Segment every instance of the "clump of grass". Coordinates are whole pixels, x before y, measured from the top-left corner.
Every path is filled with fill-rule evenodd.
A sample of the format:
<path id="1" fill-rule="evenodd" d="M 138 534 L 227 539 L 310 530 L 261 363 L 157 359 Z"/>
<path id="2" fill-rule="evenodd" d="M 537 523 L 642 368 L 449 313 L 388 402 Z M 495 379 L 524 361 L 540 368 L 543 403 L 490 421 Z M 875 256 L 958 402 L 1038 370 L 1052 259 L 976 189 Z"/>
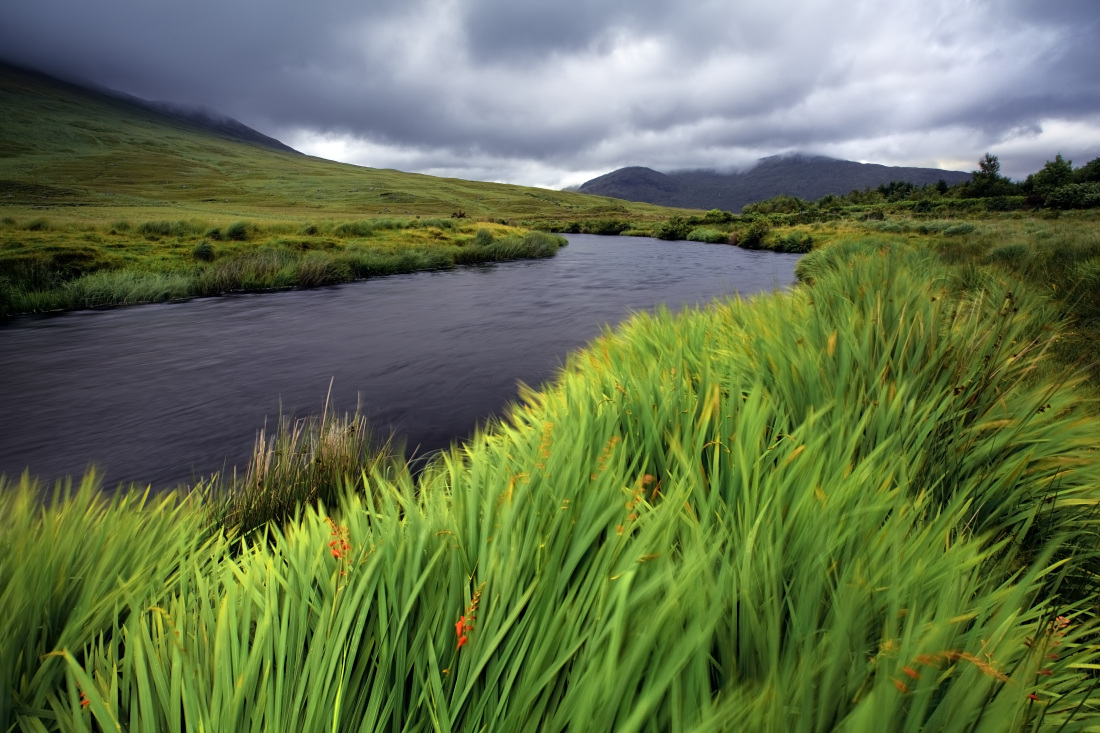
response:
<path id="1" fill-rule="evenodd" d="M 245 536 L 272 523 L 281 527 L 303 509 L 320 504 L 331 507 L 340 503 L 348 490 L 370 491 L 371 479 L 405 470 L 399 457 L 400 451 L 392 440 L 378 443 L 374 439 L 361 412 L 342 416 L 330 413 L 326 402 L 325 410 L 318 416 L 297 419 L 281 416 L 273 435 L 261 430 L 257 437 L 251 458 L 242 476 L 216 477 L 196 487 L 196 491 L 203 496 L 210 524 L 238 537 Z"/>
<path id="2" fill-rule="evenodd" d="M 164 237 L 190 237 L 201 233 L 204 227 L 198 222 L 178 220 L 179 221 L 158 221 L 144 222 L 138 227 L 138 231 L 142 236 L 152 239 Z"/>
<path id="3" fill-rule="evenodd" d="M 346 238 L 357 237 L 369 237 L 373 235 L 375 228 L 374 222 L 369 221 L 360 221 L 356 222 L 348 222 L 337 225 L 332 232 L 338 237 Z"/>
<path id="4" fill-rule="evenodd" d="M 488 246 L 493 244 L 494 238 L 492 234 L 488 229 L 480 228 L 473 239 L 473 243 L 478 246 Z"/>
<path id="5" fill-rule="evenodd" d="M 215 251 L 211 243 L 207 240 L 203 240 L 196 245 L 192 250 L 192 256 L 195 260 L 203 262 L 211 262 L 215 259 L 216 255 Z"/>
<path id="6" fill-rule="evenodd" d="M 23 229 L 30 231 L 49 231 L 52 227 L 50 223 L 46 218 L 38 217 L 27 222 Z"/>
<path id="7" fill-rule="evenodd" d="M 353 277 L 351 265 L 346 259 L 333 257 L 321 252 L 310 252 L 297 265 L 297 287 L 313 287 L 350 281 Z"/>
<path id="8" fill-rule="evenodd" d="M 975 225 L 968 222 L 966 223 L 959 223 L 946 227 L 942 232 L 944 236 L 959 236 L 972 233 L 975 229 Z"/>
<path id="9" fill-rule="evenodd" d="M 711 228 L 701 227 L 697 227 L 690 232 L 686 237 L 688 241 L 695 241 L 709 243 L 728 243 L 729 237 L 728 233 Z"/>
<path id="10" fill-rule="evenodd" d="M 228 240 L 237 241 L 244 241 L 248 240 L 250 232 L 250 225 L 242 221 L 238 221 L 227 227 L 225 231 L 225 235 Z"/>

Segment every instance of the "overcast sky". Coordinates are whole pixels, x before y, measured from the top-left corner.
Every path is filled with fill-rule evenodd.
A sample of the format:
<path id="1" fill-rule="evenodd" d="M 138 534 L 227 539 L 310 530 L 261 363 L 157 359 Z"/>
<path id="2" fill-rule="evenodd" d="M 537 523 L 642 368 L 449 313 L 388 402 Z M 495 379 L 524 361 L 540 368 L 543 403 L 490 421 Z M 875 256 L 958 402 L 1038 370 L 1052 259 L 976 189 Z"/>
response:
<path id="1" fill-rule="evenodd" d="M 573 185 L 625 165 L 642 165 L 662 170 L 744 167 L 763 156 L 796 150 L 870 162 L 970 170 L 987 150 L 1001 157 L 1002 173 L 1021 178 L 1060 152 L 1079 166 L 1100 155 L 1100 0 L 4 0 L 0 5 L 0 57 L 55 74 L 81 78 L 148 99 L 200 105 L 218 110 L 310 154 L 375 167 L 553 187 Z"/>

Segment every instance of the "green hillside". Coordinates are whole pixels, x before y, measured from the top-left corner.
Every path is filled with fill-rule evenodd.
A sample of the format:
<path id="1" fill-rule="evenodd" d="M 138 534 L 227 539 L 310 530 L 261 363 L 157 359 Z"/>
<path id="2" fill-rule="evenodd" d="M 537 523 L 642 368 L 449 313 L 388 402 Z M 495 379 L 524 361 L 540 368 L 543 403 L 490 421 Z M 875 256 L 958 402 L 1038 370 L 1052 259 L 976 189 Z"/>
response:
<path id="1" fill-rule="evenodd" d="M 671 210 L 600 197 L 505 184 L 475 182 L 352 166 L 222 137 L 187 120 L 161 113 L 137 103 L 10 67 L 0 66 L 0 315 L 119 302 L 139 302 L 240 289 L 304 286 L 379 274 L 514 257 L 553 254 L 546 237 L 523 237 L 525 228 L 551 221 L 664 220 Z"/>

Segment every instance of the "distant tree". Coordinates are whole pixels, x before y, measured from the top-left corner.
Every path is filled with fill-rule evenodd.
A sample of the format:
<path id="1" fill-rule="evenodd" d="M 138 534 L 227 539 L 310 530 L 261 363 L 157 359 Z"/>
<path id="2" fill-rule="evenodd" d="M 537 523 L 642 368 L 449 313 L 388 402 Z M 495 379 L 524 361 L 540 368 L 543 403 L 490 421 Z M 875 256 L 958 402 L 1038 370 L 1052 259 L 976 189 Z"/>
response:
<path id="1" fill-rule="evenodd" d="M 987 152 L 979 162 L 979 170 L 973 171 L 971 181 L 960 188 L 960 195 L 970 198 L 1011 195 L 1017 192 L 1017 187 L 1008 179 L 1000 175 L 1000 165 L 998 157 Z"/>
<path id="2" fill-rule="evenodd" d="M 941 178 L 936 182 L 935 187 L 937 192 L 942 195 L 948 193 L 949 187 L 945 179 Z"/>
<path id="3" fill-rule="evenodd" d="M 984 157 L 979 162 L 979 171 L 973 173 L 973 175 L 979 175 L 991 179 L 995 179 L 1000 178 L 999 172 L 1000 166 L 999 159 L 995 156 L 987 152 Z"/>
<path id="4" fill-rule="evenodd" d="M 1073 172 L 1073 178 L 1075 183 L 1100 182 L 1100 157 L 1098 157 Z"/>
<path id="5" fill-rule="evenodd" d="M 1034 189 L 1039 193 L 1045 195 L 1061 187 L 1073 182 L 1074 174 L 1071 161 L 1063 159 L 1062 154 L 1057 154 L 1055 160 L 1046 162 L 1043 169 L 1034 174 L 1032 178 Z"/>

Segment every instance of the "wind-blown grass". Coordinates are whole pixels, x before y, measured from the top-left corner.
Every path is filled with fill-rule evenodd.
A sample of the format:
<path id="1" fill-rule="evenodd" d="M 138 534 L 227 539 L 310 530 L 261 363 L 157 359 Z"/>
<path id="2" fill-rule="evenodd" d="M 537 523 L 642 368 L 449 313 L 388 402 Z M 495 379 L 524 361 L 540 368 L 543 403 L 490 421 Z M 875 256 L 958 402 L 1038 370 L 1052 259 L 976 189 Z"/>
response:
<path id="1" fill-rule="evenodd" d="M 90 481 L 67 503 L 38 510 L 31 481 L 0 487 L 0 599 L 20 598 L 22 614 L 0 620 L 6 726 L 182 729 L 373 730 L 1024 730 L 1097 725 L 1093 607 L 1100 472 L 1096 423 L 1082 416 L 1078 383 L 1034 376 L 1052 336 L 1046 301 L 994 277 L 972 292 L 931 254 L 884 241 L 841 242 L 807 257 L 801 271 L 813 284 L 799 291 L 685 313 L 642 315 L 573 356 L 554 386 L 534 393 L 467 444 L 444 453 L 414 481 L 408 471 L 374 472 L 343 498 L 269 526 L 266 539 L 233 546 L 202 526 L 208 514 L 194 494 L 135 510 L 133 498 L 98 499 Z M 73 584 L 78 597 L 54 597 Z"/>

